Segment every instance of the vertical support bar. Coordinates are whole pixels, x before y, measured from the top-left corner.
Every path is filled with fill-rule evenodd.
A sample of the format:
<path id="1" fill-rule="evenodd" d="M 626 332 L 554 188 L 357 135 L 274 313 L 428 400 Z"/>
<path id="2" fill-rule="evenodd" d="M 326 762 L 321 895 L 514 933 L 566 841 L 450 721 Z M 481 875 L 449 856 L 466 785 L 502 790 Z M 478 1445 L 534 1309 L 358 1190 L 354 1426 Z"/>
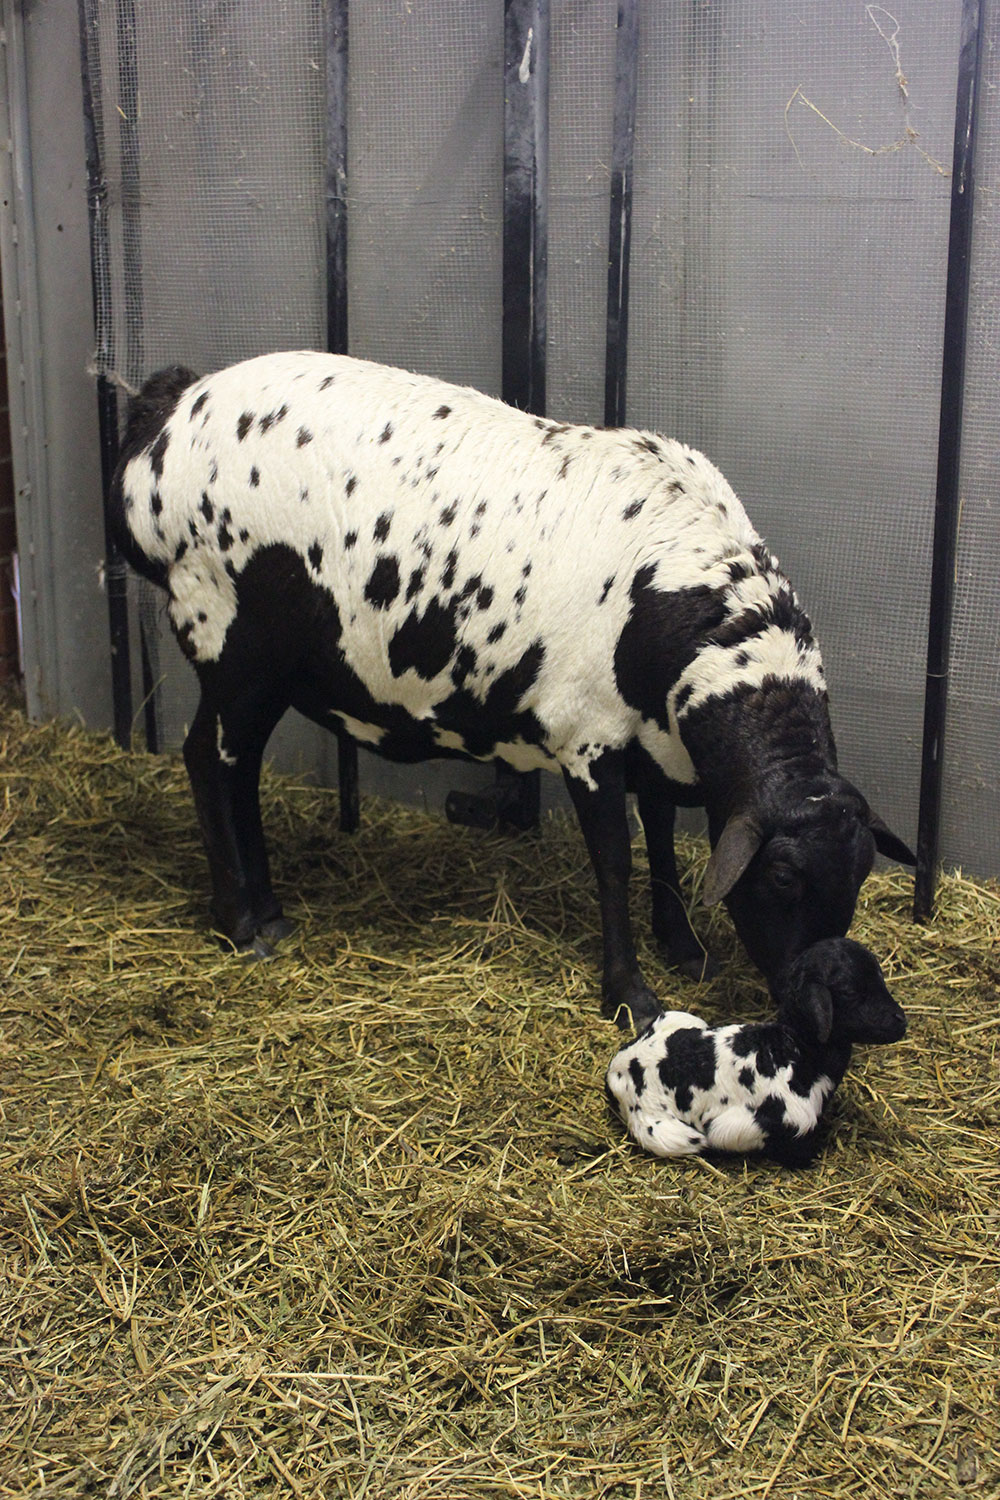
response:
<path id="1" fill-rule="evenodd" d="M 622 427 L 626 420 L 626 390 L 634 136 L 636 119 L 639 21 L 637 0 L 619 0 L 617 22 L 615 93 L 611 166 L 606 339 L 604 424 L 608 427 Z"/>
<path id="2" fill-rule="evenodd" d="M 938 868 L 951 633 L 960 503 L 960 465 L 972 240 L 975 203 L 974 188 L 975 143 L 983 26 L 984 0 L 963 0 L 953 163 L 942 369 L 941 403 L 928 630 L 927 667 L 914 904 L 914 919 L 925 921 L 932 913 Z"/>
<path id="3" fill-rule="evenodd" d="M 347 205 L 348 9 L 348 0 L 326 0 L 324 9 L 326 74 L 326 181 L 325 185 L 326 229 L 327 348 L 332 353 L 345 354 L 348 348 Z M 357 743 L 345 728 L 337 731 L 340 829 L 348 833 L 356 832 L 360 822 L 360 799 Z"/>
<path id="4" fill-rule="evenodd" d="M 143 301 L 140 201 L 140 169 L 137 41 L 134 0 L 117 0 L 119 127 L 121 162 L 121 199 L 124 296 L 125 377 L 130 383 L 137 384 L 144 374 Z M 143 717 L 147 750 L 156 754 L 161 747 L 158 654 L 155 632 L 149 629 L 140 609 L 139 625 Z"/>
<path id="5" fill-rule="evenodd" d="M 348 349 L 347 233 L 347 206 L 348 0 L 326 0 L 325 11 L 326 35 L 326 242 L 327 348 L 331 353 L 345 354 Z"/>
<path id="6" fill-rule="evenodd" d="M 503 315 L 502 342 L 502 397 L 506 402 L 541 416 L 545 414 L 546 378 L 548 125 L 550 0 L 505 0 L 504 68 Z M 500 827 L 527 830 L 538 826 L 540 812 L 540 773 L 518 773 L 497 764 L 497 793 Z"/>
<path id="7" fill-rule="evenodd" d="M 85 152 L 92 291 L 94 311 L 99 435 L 105 534 L 105 570 L 109 612 L 114 736 L 119 745 L 127 749 L 131 742 L 132 706 L 126 564 L 110 532 L 108 503 L 119 443 L 117 394 L 106 372 L 111 368 L 111 289 L 107 194 L 96 103 L 101 91 L 101 69 L 97 21 L 86 0 L 78 0 L 80 38 Z"/>
<path id="8" fill-rule="evenodd" d="M 545 410 L 547 233 L 549 0 L 505 0 L 503 268 L 502 395 L 508 403 L 541 416 Z"/>

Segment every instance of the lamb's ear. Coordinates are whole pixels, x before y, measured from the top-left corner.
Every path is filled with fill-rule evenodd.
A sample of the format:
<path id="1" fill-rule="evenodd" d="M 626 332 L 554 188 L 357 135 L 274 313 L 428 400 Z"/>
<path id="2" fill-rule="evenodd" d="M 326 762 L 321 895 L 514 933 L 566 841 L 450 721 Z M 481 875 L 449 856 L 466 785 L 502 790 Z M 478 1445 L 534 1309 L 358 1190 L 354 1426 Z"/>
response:
<path id="1" fill-rule="evenodd" d="M 702 899 L 704 906 L 712 906 L 725 897 L 743 873 L 763 842 L 763 833 L 752 814 L 745 812 L 732 815 L 726 824 L 708 862 L 703 883 Z"/>
<path id="2" fill-rule="evenodd" d="M 907 845 L 889 829 L 882 819 L 870 812 L 868 824 L 873 834 L 877 851 L 899 863 L 914 866 L 916 862 L 916 858 Z"/>
<path id="3" fill-rule="evenodd" d="M 796 997 L 794 1004 L 797 1024 L 819 1044 L 824 1045 L 829 1041 L 832 1028 L 833 1008 L 831 991 L 824 985 L 816 982 L 806 984 L 803 992 Z"/>

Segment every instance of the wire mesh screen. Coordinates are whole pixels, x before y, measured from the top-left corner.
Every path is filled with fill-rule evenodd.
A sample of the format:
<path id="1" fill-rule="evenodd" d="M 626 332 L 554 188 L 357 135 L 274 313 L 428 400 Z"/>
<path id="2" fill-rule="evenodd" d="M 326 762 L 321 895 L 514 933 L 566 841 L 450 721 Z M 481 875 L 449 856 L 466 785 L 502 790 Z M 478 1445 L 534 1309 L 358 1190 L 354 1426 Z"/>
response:
<path id="1" fill-rule="evenodd" d="M 351 352 L 499 393 L 501 354 L 501 250 L 503 130 L 503 8 L 483 0 L 459 6 L 440 0 L 417 4 L 383 3 L 350 7 L 349 158 L 349 316 Z"/>
<path id="2" fill-rule="evenodd" d="M 645 9 L 637 129 L 629 388 L 631 421 L 669 430 L 702 448 L 718 462 L 775 549 L 810 609 L 823 646 L 843 767 L 905 837 L 915 835 L 926 638 L 959 6 L 903 3 L 892 9 L 814 3 L 790 7 L 734 1 Z"/>
<path id="3" fill-rule="evenodd" d="M 1000 481 L 1000 431 L 997 420 L 1000 383 L 1000 121 L 1000 14 L 993 4 L 987 8 L 976 169 L 976 193 L 966 394 L 963 417 L 963 455 L 949 710 L 944 750 L 945 775 L 942 850 L 946 859 L 986 873 L 1000 873 Z"/>
<path id="4" fill-rule="evenodd" d="M 827 0 L 697 0 L 641 6 L 627 420 L 691 441 L 718 461 L 807 601 L 823 645 L 843 766 L 897 830 L 912 841 L 916 822 L 960 0 L 830 5 Z M 100 39 L 100 103 L 112 236 L 111 367 L 131 384 L 167 362 L 209 370 L 255 352 L 325 344 L 325 135 L 324 16 L 317 0 L 248 7 L 210 0 L 131 8 L 131 0 L 85 0 Z M 348 127 L 349 319 L 351 352 L 497 391 L 500 385 L 503 5 L 497 0 L 373 0 L 351 6 Z M 998 572 L 995 432 L 999 251 L 994 223 L 1000 172 L 995 50 L 983 93 L 972 345 L 944 857 L 973 869 L 998 869 Z M 553 416 L 601 420 L 616 0 L 553 0 L 551 26 L 548 409 Z M 170 645 L 162 651 L 166 740 L 176 742 L 192 702 L 193 680 Z M 163 631 L 160 600 L 144 607 Z"/>

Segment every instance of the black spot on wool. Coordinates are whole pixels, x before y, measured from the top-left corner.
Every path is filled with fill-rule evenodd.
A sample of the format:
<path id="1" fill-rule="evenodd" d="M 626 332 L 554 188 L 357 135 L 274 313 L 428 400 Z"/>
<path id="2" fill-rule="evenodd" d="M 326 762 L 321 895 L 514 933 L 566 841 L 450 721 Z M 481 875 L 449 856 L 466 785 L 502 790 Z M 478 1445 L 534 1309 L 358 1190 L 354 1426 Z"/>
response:
<path id="1" fill-rule="evenodd" d="M 238 440 L 242 442 L 246 437 L 255 419 L 255 414 L 248 412 L 244 412 L 240 417 L 238 421 L 236 431 Z"/>
<path id="2" fill-rule="evenodd" d="M 349 475 L 345 484 L 345 493 L 348 497 L 352 494 L 357 484 L 357 478 L 353 475 Z"/>
<path id="3" fill-rule="evenodd" d="M 408 583 L 404 602 L 409 603 L 415 596 L 421 592 L 425 581 L 426 571 L 424 567 L 418 567 L 412 570 Z"/>
<path id="4" fill-rule="evenodd" d="M 666 703 L 669 692 L 688 665 L 693 661 L 708 634 L 724 617 L 724 604 L 721 591 L 704 586 L 665 592 L 651 586 L 657 565 L 651 563 L 637 570 L 630 589 L 631 609 L 614 652 L 615 681 L 624 700 L 648 718 L 667 728 Z"/>
<path id="5" fill-rule="evenodd" d="M 208 399 L 208 390 L 201 392 L 192 405 L 190 412 L 190 420 L 198 415 L 205 405 Z"/>
<path id="6" fill-rule="evenodd" d="M 629 1064 L 629 1072 L 635 1091 L 637 1097 L 641 1096 L 646 1084 L 645 1071 L 642 1065 L 637 1058 L 632 1058 Z"/>
<path id="7" fill-rule="evenodd" d="M 474 673 L 477 665 L 477 658 L 476 653 L 470 645 L 464 645 L 459 648 L 451 674 L 452 681 L 456 687 L 461 687 L 466 677 Z"/>
<path id="8" fill-rule="evenodd" d="M 506 623 L 501 621 L 492 627 L 488 633 L 487 640 L 489 644 L 494 644 L 498 642 L 506 632 Z"/>
<path id="9" fill-rule="evenodd" d="M 437 419 L 442 419 L 450 415 L 452 409 L 450 406 L 443 404 L 433 413 L 433 417 Z"/>
<path id="10" fill-rule="evenodd" d="M 753 1069 L 748 1066 L 744 1066 L 740 1071 L 738 1075 L 738 1081 L 741 1087 L 746 1090 L 750 1090 L 754 1086 L 756 1079 L 756 1075 Z"/>
<path id="11" fill-rule="evenodd" d="M 439 521 L 442 526 L 447 527 L 452 525 L 455 519 L 457 508 L 457 502 L 453 502 L 439 512 Z"/>
<path id="12" fill-rule="evenodd" d="M 313 437 L 312 433 L 304 427 L 299 427 L 296 438 L 296 445 L 299 449 L 311 442 Z"/>
<path id="13" fill-rule="evenodd" d="M 380 514 L 375 523 L 373 530 L 373 536 L 375 540 L 382 541 L 386 540 L 389 534 L 393 512 L 387 511 Z"/>
<path id="14" fill-rule="evenodd" d="M 255 466 L 252 466 L 250 471 L 249 480 L 250 487 L 254 488 L 258 487 L 260 479 L 259 469 Z"/>
<path id="15" fill-rule="evenodd" d="M 711 1033 L 696 1027 L 685 1027 L 671 1033 L 666 1041 L 666 1051 L 656 1068 L 663 1088 L 674 1092 L 676 1108 L 683 1113 L 690 1110 L 693 1100 L 693 1089 L 710 1090 L 714 1084 L 716 1072 L 715 1044 Z"/>
<path id="16" fill-rule="evenodd" d="M 387 422 L 379 436 L 378 441 L 381 445 L 387 443 L 392 436 L 393 430 L 391 423 Z"/>
<path id="17" fill-rule="evenodd" d="M 458 554 L 453 548 L 447 555 L 445 568 L 443 572 L 441 581 L 443 588 L 450 589 L 454 581 L 458 563 Z"/>
<path id="18" fill-rule="evenodd" d="M 335 376 L 331 374 L 327 376 L 320 382 L 319 389 L 321 391 L 328 389 L 330 385 L 334 382 Z"/>
<path id="19" fill-rule="evenodd" d="M 626 520 L 632 519 L 639 515 L 645 503 L 645 498 L 632 502 L 622 513 L 622 518 Z"/>
<path id="20" fill-rule="evenodd" d="M 169 443 L 169 433 L 164 429 L 157 438 L 150 451 L 150 461 L 153 474 L 157 479 L 162 476 L 165 456 Z"/>
<path id="21" fill-rule="evenodd" d="M 488 758 L 498 743 L 522 741 L 533 745 L 544 742 L 544 731 L 534 713 L 519 706 L 536 680 L 544 660 L 545 650 L 541 642 L 535 642 L 522 655 L 516 664 L 495 679 L 484 699 L 464 688 L 458 690 L 436 708 L 434 717 L 441 728 L 458 734 L 470 756 Z"/>
<path id="22" fill-rule="evenodd" d="M 388 608 L 398 595 L 400 588 L 400 575 L 397 557 L 390 554 L 380 554 L 365 585 L 364 593 L 367 601 L 376 609 L 380 610 Z"/>
<path id="23" fill-rule="evenodd" d="M 344 550 L 351 550 L 355 545 L 357 541 L 357 531 L 350 531 L 345 534 L 344 539 Z"/>
<path id="24" fill-rule="evenodd" d="M 221 524 L 217 534 L 219 549 L 223 551 L 228 551 L 233 541 L 233 537 L 226 524 Z"/>
<path id="25" fill-rule="evenodd" d="M 756 1073 L 765 1078 L 773 1078 L 786 1060 L 782 1053 L 773 1027 L 764 1025 L 747 1025 L 734 1035 L 730 1042 L 731 1052 L 738 1057 L 756 1056 Z"/>
<path id="26" fill-rule="evenodd" d="M 407 670 L 414 670 L 424 681 L 430 681 L 446 668 L 455 651 L 457 641 L 455 620 L 457 604 L 453 599 L 446 607 L 434 596 L 421 616 L 413 609 L 389 641 L 388 656 L 391 671 L 396 678 Z"/>
<path id="27" fill-rule="evenodd" d="M 614 576 L 605 579 L 601 594 L 597 603 L 601 605 L 606 601 L 608 594 L 615 581 Z"/>
<path id="28" fill-rule="evenodd" d="M 318 572 L 320 570 L 323 558 L 323 550 L 318 541 L 312 544 L 308 550 L 308 557 L 310 564 L 314 570 Z"/>
<path id="29" fill-rule="evenodd" d="M 214 507 L 207 494 L 203 491 L 200 508 L 207 522 L 211 523 L 214 518 Z"/>
<path id="30" fill-rule="evenodd" d="M 163 507 L 163 503 L 162 498 L 158 490 L 154 490 L 151 495 L 150 502 L 150 508 L 151 512 L 154 516 L 158 516 L 162 513 Z"/>

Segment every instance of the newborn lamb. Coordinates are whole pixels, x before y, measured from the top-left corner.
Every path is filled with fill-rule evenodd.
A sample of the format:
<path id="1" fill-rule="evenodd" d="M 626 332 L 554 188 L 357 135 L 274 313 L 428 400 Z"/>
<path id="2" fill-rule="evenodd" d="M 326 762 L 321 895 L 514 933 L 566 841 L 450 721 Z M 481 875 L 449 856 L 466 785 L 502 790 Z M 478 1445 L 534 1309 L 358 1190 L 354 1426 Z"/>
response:
<path id="1" fill-rule="evenodd" d="M 655 1155 L 678 1156 L 713 1150 L 740 1153 L 758 1151 L 792 1166 L 810 1162 L 819 1147 L 817 1129 L 826 1104 L 844 1075 L 855 1043 L 889 1043 L 900 1039 L 906 1031 L 905 1014 L 886 989 L 876 958 L 861 945 L 844 937 L 818 942 L 791 962 L 774 987 L 779 1010 L 775 1023 L 710 1027 L 701 1019 L 683 1011 L 663 1012 L 613 1058 L 606 1074 L 606 1092 L 638 1144 Z"/>

